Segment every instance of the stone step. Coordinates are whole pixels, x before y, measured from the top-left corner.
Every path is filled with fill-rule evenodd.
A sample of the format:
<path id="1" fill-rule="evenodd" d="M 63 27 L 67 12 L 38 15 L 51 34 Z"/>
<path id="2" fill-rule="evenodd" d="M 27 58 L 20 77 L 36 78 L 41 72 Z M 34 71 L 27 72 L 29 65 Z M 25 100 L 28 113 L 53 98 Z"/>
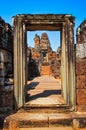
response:
<path id="1" fill-rule="evenodd" d="M 86 130 L 86 128 L 79 128 L 81 129 L 78 128 L 74 129 L 76 128 L 70 127 L 48 127 L 42 128 L 44 127 L 41 127 L 37 128 L 19 128 L 15 130 Z M 3 130 L 7 130 L 9 129 L 5 129 Z M 2 130 L 2 128 L 0 129 L 1 130 Z"/>
<path id="2" fill-rule="evenodd" d="M 86 130 L 86 128 L 79 128 L 67 127 L 56 127 L 46 128 L 48 127 L 43 128 L 39 127 L 41 128 L 21 128 L 18 130 Z"/>
<path id="3" fill-rule="evenodd" d="M 37 128 L 21 128 L 18 130 L 75 130 L 71 127 L 48 127 L 42 128 L 44 127 L 41 127 Z M 85 129 L 84 128 L 84 130 L 85 130 Z"/>
<path id="4" fill-rule="evenodd" d="M 5 118 L 4 123 L 4 129 L 8 129 L 9 127 L 9 130 L 18 130 L 15 128 L 17 128 L 21 130 L 21 128 L 25 129 L 27 128 L 32 129 L 33 127 L 33 129 L 41 127 L 43 128 L 47 127 L 46 128 L 56 127 L 58 128 L 59 127 L 63 127 L 63 129 L 66 125 L 66 127 L 81 128 L 86 128 L 86 113 L 80 114 L 82 113 L 77 112 L 63 113 L 30 113 L 25 111 L 24 113 L 24 111 L 22 112 L 18 111 L 18 112 Z M 75 128 L 74 130 L 76 130 Z"/>
<path id="5" fill-rule="evenodd" d="M 57 113 L 68 112 L 72 112 L 73 110 L 68 107 L 64 104 L 65 105 L 62 104 L 57 106 L 55 105 L 48 105 L 44 106 L 40 105 L 42 106 L 39 105 L 39 106 L 35 104 L 36 105 L 26 104 L 25 105 L 23 109 L 20 110 L 24 112 L 25 112 L 25 111 L 33 113 L 55 113 L 59 112 Z"/>
<path id="6" fill-rule="evenodd" d="M 49 109 L 53 109 L 62 110 L 62 109 L 66 110 L 70 108 L 65 109 L 67 108 L 64 109 L 65 106 L 66 108 L 66 106 L 63 100 L 61 101 L 60 99 L 60 102 L 54 99 L 54 97 L 52 98 L 46 98 L 46 101 L 45 98 L 41 98 L 34 100 L 30 100 L 32 101 L 26 102 L 26 104 L 24 106 L 25 109 L 29 109 L 28 108 L 36 110 L 37 109 L 41 110 L 41 109 L 45 110 L 44 109 L 46 110 L 46 108 Z M 52 103 L 53 101 L 53 105 Z M 49 100 L 48 101 L 48 99 L 49 99 Z M 50 101 L 51 101 L 51 102 L 50 103 Z M 43 103 L 42 104 L 42 102 L 43 102 Z"/>

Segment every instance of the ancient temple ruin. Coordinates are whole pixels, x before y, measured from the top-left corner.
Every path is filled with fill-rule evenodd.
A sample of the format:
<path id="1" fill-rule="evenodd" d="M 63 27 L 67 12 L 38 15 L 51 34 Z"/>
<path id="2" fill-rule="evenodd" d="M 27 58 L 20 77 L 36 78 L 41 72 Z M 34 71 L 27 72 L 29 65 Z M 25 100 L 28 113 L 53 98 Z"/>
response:
<path id="1" fill-rule="evenodd" d="M 42 33 L 42 36 L 41 37 L 36 34 L 34 38 L 34 48 L 28 47 L 28 54 L 27 54 L 29 59 L 31 60 L 28 61 L 29 67 L 29 76 L 32 75 L 32 77 L 42 75 L 51 75 L 55 77 L 56 78 L 62 78 L 60 77 L 61 75 L 60 69 L 61 67 L 61 52 L 60 47 L 58 47 L 58 51 L 56 52 L 52 50 L 50 41 L 48 37 L 47 33 Z"/>
<path id="2" fill-rule="evenodd" d="M 21 126 L 37 127 L 44 125 L 44 118 L 36 119 L 36 123 L 34 126 L 34 120 L 38 116 L 37 113 L 40 109 L 42 113 L 46 109 L 46 113 L 53 111 L 53 115 L 47 114 L 47 119 L 45 116 L 46 123 L 45 125 L 48 127 L 56 125 L 57 126 L 62 125 L 60 124 L 74 127 L 82 128 L 86 127 L 86 117 L 84 112 L 86 112 L 86 20 L 84 20 L 76 30 L 76 45 L 74 42 L 74 29 L 75 19 L 72 15 L 66 14 L 36 14 L 32 15 L 28 14 L 21 14 L 13 17 L 13 28 L 0 17 L 0 112 L 3 112 L 7 114 L 13 112 L 17 112 L 20 108 L 20 112 L 5 119 L 0 118 L 0 123 L 4 123 L 4 127 L 11 130 L 11 129 L 22 128 Z M 51 76 L 55 77 L 57 80 L 58 76 L 61 80 L 61 86 L 60 96 L 64 101 L 63 103 L 59 102 L 53 106 L 52 104 L 46 108 L 46 105 L 41 107 L 38 104 L 38 108 L 34 107 L 34 105 L 31 107 L 26 106 L 26 101 L 25 103 L 26 95 L 26 89 L 28 78 L 30 82 L 35 76 L 47 75 L 51 77 L 47 83 L 49 83 L 52 78 Z M 47 33 L 43 33 L 41 37 L 37 34 L 35 35 L 34 40 L 34 47 L 27 47 L 27 31 L 34 31 L 37 30 L 60 31 L 61 41 L 60 48 L 59 46 L 56 53 L 52 50 L 50 41 Z M 32 114 L 33 118 L 29 118 L 30 115 L 27 116 L 27 111 L 32 111 L 36 111 Z M 41 84 L 34 79 L 34 85 L 38 85 Z M 43 90 L 43 97 L 47 91 L 46 86 L 44 86 L 46 90 Z M 34 86 L 30 89 L 35 92 Z M 19 115 L 18 119 L 15 118 L 18 113 Z M 24 116 L 22 119 L 22 112 L 24 112 Z M 51 90 L 51 94 L 56 91 Z M 14 79 L 14 82 L 10 80 L 11 78 Z M 31 93 L 29 93 L 29 99 Z M 40 98 L 40 93 L 38 95 Z M 35 96 L 37 99 L 37 94 Z M 36 115 L 34 119 L 34 114 Z M 44 84 L 44 81 L 41 83 Z M 35 98 L 33 97 L 32 101 Z M 44 115 L 40 116 L 44 117 Z M 28 120 L 26 120 L 27 118 L 28 116 Z"/>
<path id="3" fill-rule="evenodd" d="M 70 15 L 18 15 L 14 17 L 14 42 L 15 44 L 14 49 L 15 57 L 14 55 L 15 62 L 13 62 L 13 32 L 12 27 L 1 18 L 0 19 L 0 87 L 1 99 L 0 101 L 3 107 L 4 106 L 9 106 L 9 101 L 11 97 L 13 99 L 13 83 L 9 85 L 9 77 L 13 77 L 13 64 L 14 66 L 14 80 L 15 78 L 14 86 L 15 94 L 16 94 L 20 95 L 20 99 L 23 98 L 23 100 L 16 99 L 16 101 L 24 101 L 24 97 L 23 93 L 18 92 L 17 88 L 16 87 L 18 82 L 20 86 L 20 90 L 22 90 L 22 88 L 25 84 L 25 83 L 30 77 L 30 71 L 32 72 L 33 68 L 29 68 L 28 73 L 28 78 L 25 78 L 27 73 L 27 68 L 26 63 L 28 62 L 29 63 L 35 60 L 34 65 L 35 65 L 35 69 L 33 70 L 37 71 L 32 73 L 36 76 L 41 75 L 45 75 L 49 74 L 54 76 L 55 77 L 61 77 L 62 83 L 63 95 L 64 98 L 68 103 L 69 101 L 67 97 L 68 95 L 70 98 L 70 101 L 75 101 L 76 96 L 77 97 L 76 102 L 71 102 L 75 104 L 80 108 L 84 108 L 85 100 L 85 93 L 84 95 L 85 89 L 85 81 L 86 77 L 85 70 L 86 69 L 85 62 L 86 53 L 85 49 L 86 29 L 86 20 L 83 21 L 77 29 L 76 32 L 76 45 L 73 45 L 74 42 L 73 39 L 74 32 L 73 34 L 74 19 L 75 18 Z M 45 30 L 59 30 L 61 34 L 62 39 L 61 44 L 61 46 L 56 53 L 52 50 L 50 41 L 46 33 L 44 33 L 41 38 L 36 34 L 34 38 L 34 48 L 29 48 L 27 49 L 26 41 L 26 31 L 29 30 Z M 70 89 L 71 92 L 74 91 L 78 93 L 69 93 L 69 91 L 67 96 L 66 88 L 67 90 L 68 85 L 71 86 Z M 75 82 L 75 78 L 76 76 L 76 82 L 77 88 L 78 89 L 74 88 L 73 79 Z M 19 80 L 17 80 L 17 76 L 22 78 L 21 79 L 21 84 Z M 48 43 L 44 49 L 43 43 Z M 62 71 L 58 72 L 58 71 L 61 66 L 62 63 L 62 67 L 60 70 Z M 83 93 L 84 97 L 84 99 L 81 95 L 81 91 Z M 12 101 L 11 106 L 12 108 L 13 106 L 13 100 L 10 100 Z M 11 95 L 7 98 L 9 93 L 7 92 L 9 91 Z M 16 71 L 20 69 L 21 69 L 18 74 Z M 68 80 L 70 77 L 71 81 L 72 82 L 67 82 L 70 80 Z M 19 37 L 22 44 L 20 44 L 19 39 L 18 41 Z M 21 25 L 21 29 L 19 26 L 17 25 Z M 21 33 L 23 37 L 21 39 Z M 75 66 L 76 68 L 76 74 L 75 71 Z M 39 61 L 43 59 L 45 60 L 41 61 Z M 81 89 L 82 87 L 83 85 L 83 89 Z M 27 53 L 26 52 L 25 50 L 27 50 Z M 66 30 L 69 29 L 69 31 Z M 75 55 L 76 59 L 75 61 Z M 38 21 L 39 18 L 39 23 Z M 29 24 L 30 21 L 30 26 Z M 41 68 L 40 66 L 41 63 Z M 72 87 L 73 84 L 73 89 Z M 17 99 L 16 95 L 15 96 Z M 76 55 L 75 54 L 76 51 Z"/>

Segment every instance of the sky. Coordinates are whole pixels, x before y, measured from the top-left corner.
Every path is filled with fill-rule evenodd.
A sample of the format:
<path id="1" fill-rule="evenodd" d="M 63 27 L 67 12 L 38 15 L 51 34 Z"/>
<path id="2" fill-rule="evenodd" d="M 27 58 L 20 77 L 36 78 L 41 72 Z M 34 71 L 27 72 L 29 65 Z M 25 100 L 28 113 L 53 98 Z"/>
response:
<path id="1" fill-rule="evenodd" d="M 75 21 L 74 34 L 76 37 L 76 28 L 82 23 L 85 18 L 86 20 L 86 0 L 1 0 L 0 3 L 0 15 L 5 21 L 6 22 L 11 24 L 12 26 L 12 17 L 18 14 L 73 14 L 71 15 L 75 16 Z M 57 49 L 57 45 L 59 45 L 60 41 L 60 36 L 59 32 L 56 31 L 52 32 L 54 31 L 50 32 L 51 31 L 47 32 L 48 34 L 49 39 L 51 44 L 51 48 L 52 46 L 53 50 L 55 50 Z M 34 36 L 36 33 L 41 36 L 41 33 L 43 32 L 36 31 L 38 32 L 32 31 L 34 32 L 27 32 L 28 39 L 27 42 L 29 45 L 29 46 L 33 46 L 34 45 L 34 41 L 33 40 Z M 45 29 L 44 32 L 46 31 Z M 75 41 L 76 43 L 76 38 Z"/>

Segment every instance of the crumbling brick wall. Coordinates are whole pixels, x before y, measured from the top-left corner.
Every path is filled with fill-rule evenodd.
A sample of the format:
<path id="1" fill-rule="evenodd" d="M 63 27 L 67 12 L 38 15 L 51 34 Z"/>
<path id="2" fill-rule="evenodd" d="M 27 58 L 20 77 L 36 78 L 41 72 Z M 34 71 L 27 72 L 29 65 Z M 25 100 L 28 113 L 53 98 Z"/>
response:
<path id="1" fill-rule="evenodd" d="M 4 23 L 6 22 L 0 17 L 0 108 L 2 107 L 3 110 L 3 107 L 7 107 L 7 108 L 11 109 L 12 106 L 13 108 L 13 82 L 9 81 L 11 80 L 9 79 L 13 77 L 13 33 L 12 28 L 8 23 Z"/>
<path id="2" fill-rule="evenodd" d="M 76 32 L 76 38 L 77 44 L 79 44 L 86 43 L 86 20 L 84 20 L 77 29 Z"/>
<path id="3" fill-rule="evenodd" d="M 85 35 L 86 29 L 86 24 L 85 26 L 86 21 L 85 21 L 78 27 L 77 32 L 77 37 L 76 52 L 76 85 L 77 103 L 78 109 L 79 111 L 83 110 L 81 111 L 86 111 L 86 43 L 85 38 L 86 40 L 86 33 Z"/>

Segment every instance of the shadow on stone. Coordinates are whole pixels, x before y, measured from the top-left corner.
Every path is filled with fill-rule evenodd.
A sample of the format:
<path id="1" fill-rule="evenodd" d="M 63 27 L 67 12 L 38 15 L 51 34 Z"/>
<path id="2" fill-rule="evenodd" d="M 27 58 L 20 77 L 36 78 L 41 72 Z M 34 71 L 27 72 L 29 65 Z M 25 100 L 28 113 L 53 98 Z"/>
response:
<path id="1" fill-rule="evenodd" d="M 37 94 L 36 94 L 32 96 L 31 97 L 28 93 L 27 96 L 27 97 L 26 100 L 27 98 L 26 102 L 34 100 L 38 98 L 45 97 L 47 97 L 51 95 L 61 95 L 61 90 L 46 90 L 41 93 Z"/>

